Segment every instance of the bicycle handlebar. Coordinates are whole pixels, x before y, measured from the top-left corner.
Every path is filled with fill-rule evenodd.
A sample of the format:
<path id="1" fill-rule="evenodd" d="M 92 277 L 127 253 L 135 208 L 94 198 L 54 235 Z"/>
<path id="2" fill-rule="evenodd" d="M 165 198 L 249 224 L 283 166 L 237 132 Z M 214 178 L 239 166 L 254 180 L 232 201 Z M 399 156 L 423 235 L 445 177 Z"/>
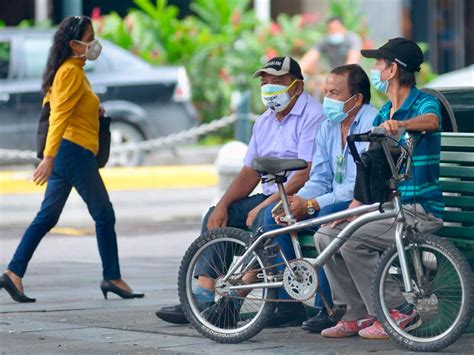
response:
<path id="1" fill-rule="evenodd" d="M 350 151 L 356 164 L 361 164 L 362 162 L 359 154 L 355 146 L 355 142 L 373 142 L 378 141 L 388 136 L 389 136 L 383 127 L 374 127 L 369 131 L 364 133 L 356 134 L 352 134 L 347 136 L 347 143 Z M 395 136 L 400 137 L 404 130 L 400 128 Z"/>

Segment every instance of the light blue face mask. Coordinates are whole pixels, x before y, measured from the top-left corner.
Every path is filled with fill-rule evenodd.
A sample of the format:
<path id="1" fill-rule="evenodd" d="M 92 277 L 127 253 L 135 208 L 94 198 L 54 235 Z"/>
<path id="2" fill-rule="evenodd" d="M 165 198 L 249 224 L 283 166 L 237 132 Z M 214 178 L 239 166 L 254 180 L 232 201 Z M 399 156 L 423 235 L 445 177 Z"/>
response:
<path id="1" fill-rule="evenodd" d="M 382 80 L 381 77 L 381 72 L 382 71 L 373 69 L 370 71 L 371 75 L 371 81 L 376 90 L 377 90 L 383 93 L 387 93 L 389 84 L 389 80 Z"/>
<path id="2" fill-rule="evenodd" d="M 336 33 L 328 35 L 327 40 L 328 38 L 328 42 L 334 45 L 338 45 L 344 42 L 344 37 L 345 39 L 344 33 Z"/>
<path id="3" fill-rule="evenodd" d="M 356 95 L 354 95 L 345 101 L 336 100 L 331 98 L 325 97 L 323 101 L 323 110 L 325 115 L 328 120 L 333 122 L 338 123 L 342 122 L 355 107 L 354 105 L 347 113 L 343 111 L 345 103 L 352 99 Z"/>

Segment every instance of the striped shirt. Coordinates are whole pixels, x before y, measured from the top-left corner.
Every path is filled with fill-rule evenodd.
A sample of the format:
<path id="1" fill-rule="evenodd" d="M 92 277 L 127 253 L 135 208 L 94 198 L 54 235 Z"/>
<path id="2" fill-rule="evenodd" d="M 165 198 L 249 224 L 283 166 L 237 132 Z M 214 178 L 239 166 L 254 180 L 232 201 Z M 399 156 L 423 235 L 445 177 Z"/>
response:
<path id="1" fill-rule="evenodd" d="M 412 133 L 410 135 L 416 144 L 412 156 L 412 160 L 410 176 L 409 180 L 402 183 L 397 187 L 401 195 L 402 203 L 407 204 L 421 204 L 427 213 L 432 213 L 435 217 L 442 218 L 444 207 L 441 188 L 439 182 L 440 146 L 441 148 L 441 113 L 439 101 L 431 95 L 422 92 L 414 86 L 400 108 L 395 112 L 392 119 L 402 121 L 426 114 L 435 114 L 439 120 L 439 126 L 437 130 L 432 132 Z M 392 104 L 389 100 L 380 110 L 372 125 L 377 126 L 390 119 L 390 112 Z M 405 145 L 407 141 L 404 134 L 400 142 Z"/>

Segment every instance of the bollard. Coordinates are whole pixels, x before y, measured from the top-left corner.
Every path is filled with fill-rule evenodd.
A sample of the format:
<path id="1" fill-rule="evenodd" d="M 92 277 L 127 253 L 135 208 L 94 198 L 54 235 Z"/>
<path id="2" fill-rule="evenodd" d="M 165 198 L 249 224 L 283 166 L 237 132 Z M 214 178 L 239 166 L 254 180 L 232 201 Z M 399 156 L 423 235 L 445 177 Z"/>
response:
<path id="1" fill-rule="evenodd" d="M 243 162 L 247 149 L 247 145 L 238 141 L 233 141 L 224 145 L 219 151 L 214 164 L 218 175 L 218 190 L 214 200 L 215 204 L 217 202 L 227 189 L 232 181 L 239 173 L 243 166 Z M 259 184 L 251 194 L 262 193 L 261 183 Z"/>
<path id="2" fill-rule="evenodd" d="M 219 181 L 218 188 L 218 198 L 220 198 L 226 190 L 232 181 L 237 175 L 243 167 L 243 162 L 247 149 L 247 145 L 241 142 L 233 141 L 232 142 L 226 143 L 219 151 L 214 164 L 217 172 Z"/>

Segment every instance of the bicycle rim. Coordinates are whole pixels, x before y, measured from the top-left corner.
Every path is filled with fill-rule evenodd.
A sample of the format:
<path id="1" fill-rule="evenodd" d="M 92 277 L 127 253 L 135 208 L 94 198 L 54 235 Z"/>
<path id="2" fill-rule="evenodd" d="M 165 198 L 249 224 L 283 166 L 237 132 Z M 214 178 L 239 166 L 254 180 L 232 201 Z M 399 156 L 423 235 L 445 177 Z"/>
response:
<path id="1" fill-rule="evenodd" d="M 241 333 L 252 327 L 259 319 L 266 305 L 265 301 L 268 297 L 269 289 L 254 289 L 245 297 L 241 297 L 234 294 L 228 297 L 228 290 L 217 287 L 212 305 L 219 304 L 219 311 L 209 316 L 195 297 L 195 290 L 198 285 L 196 267 L 199 260 L 203 262 L 208 271 L 214 272 L 213 279 L 218 280 L 223 277 L 235 262 L 240 259 L 247 248 L 245 242 L 239 239 L 230 237 L 221 237 L 208 242 L 198 250 L 191 260 L 186 275 L 186 295 L 193 314 L 198 322 L 213 331 L 222 334 L 232 334 Z M 266 280 L 267 273 L 261 256 L 254 252 L 237 271 L 232 278 L 240 278 L 245 274 L 241 272 L 245 266 L 252 262 L 252 269 L 257 269 L 260 276 L 258 280 L 252 280 L 252 283 Z M 214 253 L 214 260 L 208 257 L 210 251 Z M 244 284 L 243 280 L 234 284 Z"/>
<path id="2" fill-rule="evenodd" d="M 466 286 L 459 267 L 450 253 L 443 249 L 426 243 L 409 244 L 405 249 L 413 292 L 406 294 L 397 251 L 395 251 L 385 264 L 381 274 L 378 291 L 383 318 L 396 333 L 409 341 L 428 344 L 437 342 L 451 334 L 459 324 L 466 306 Z M 391 287 L 393 291 L 392 285 L 396 285 L 403 295 L 406 303 L 399 306 L 397 310 L 402 313 L 415 315 L 410 323 L 401 325 L 391 318 L 390 311 L 394 306 L 387 304 L 385 295 Z M 420 256 L 422 271 L 421 281 L 417 278 L 414 265 L 414 261 L 416 253 Z"/>

